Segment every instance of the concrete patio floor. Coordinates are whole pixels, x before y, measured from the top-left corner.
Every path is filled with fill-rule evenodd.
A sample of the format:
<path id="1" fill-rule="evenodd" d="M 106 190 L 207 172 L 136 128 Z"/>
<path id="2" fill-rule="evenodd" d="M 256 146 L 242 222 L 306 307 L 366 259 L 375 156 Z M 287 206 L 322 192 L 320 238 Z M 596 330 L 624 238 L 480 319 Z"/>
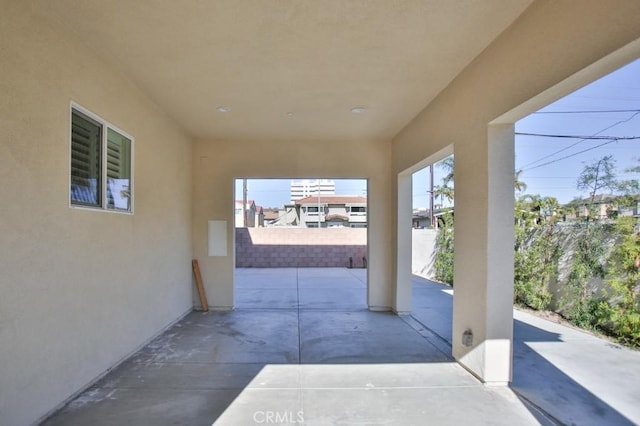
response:
<path id="1" fill-rule="evenodd" d="M 539 324 L 530 325 L 517 313 L 514 388 L 484 386 L 450 357 L 451 289 L 414 277 L 414 313 L 410 318 L 366 310 L 366 270 L 301 268 L 297 269 L 237 269 L 236 274 L 236 310 L 229 312 L 192 312 L 47 420 L 45 425 L 207 425 L 304 424 L 308 425 L 355 424 L 555 424 L 536 405 L 563 422 L 581 424 L 627 424 L 638 420 L 632 403 L 639 400 L 630 375 L 620 377 L 630 383 L 612 383 L 627 390 L 627 399 L 612 401 L 579 385 L 575 377 L 567 375 L 563 364 L 554 366 L 536 347 L 573 337 L 566 330 L 547 331 Z M 637 363 L 636 352 L 614 349 Z M 577 403 L 571 396 L 576 387 L 582 388 Z"/>
<path id="2" fill-rule="evenodd" d="M 514 372 L 511 387 L 520 396 L 542 409 L 560 423 L 582 425 L 625 425 L 640 424 L 640 352 L 629 349 L 581 330 L 561 325 L 515 309 L 514 314 Z M 412 317 L 451 344 L 451 323 L 452 315 L 453 288 L 429 281 L 414 275 Z"/>

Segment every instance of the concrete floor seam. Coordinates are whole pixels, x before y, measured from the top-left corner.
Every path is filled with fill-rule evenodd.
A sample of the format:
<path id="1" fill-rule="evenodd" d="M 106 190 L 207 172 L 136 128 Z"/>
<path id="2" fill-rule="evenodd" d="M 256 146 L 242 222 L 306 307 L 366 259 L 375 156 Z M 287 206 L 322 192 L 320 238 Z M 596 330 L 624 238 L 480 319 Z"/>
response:
<path id="1" fill-rule="evenodd" d="M 398 315 L 407 325 L 424 339 L 432 346 L 448 358 L 453 361 L 454 359 L 451 355 L 450 351 L 445 351 L 439 346 L 443 344 L 450 349 L 451 345 L 447 340 L 437 334 L 432 330 L 414 317 L 410 315 Z M 414 327 L 408 319 L 411 318 L 411 320 L 417 322 L 422 328 L 422 330 L 419 330 Z M 423 330 L 429 332 L 430 338 L 424 335 L 419 331 Z M 432 338 L 436 340 L 437 344 L 431 341 Z"/>
<path id="2" fill-rule="evenodd" d="M 553 426 L 560 424 L 639 424 L 635 383 L 637 354 L 621 349 L 615 351 L 615 363 L 602 362 L 612 351 L 608 344 L 522 312 L 514 311 L 514 380 L 511 387 L 487 387 L 451 358 L 452 295 L 441 285 L 415 277 L 413 313 L 399 316 L 366 310 L 365 287 L 352 276 L 364 280 L 367 270 L 304 269 L 294 270 L 240 271 L 238 293 L 239 309 L 227 312 L 193 313 L 177 326 L 139 351 L 132 359 L 113 369 L 109 375 L 50 418 L 46 426 L 72 426 L 120 424 L 210 424 L 218 419 L 220 425 L 255 424 L 252 413 L 269 410 L 295 415 L 303 412 L 305 424 L 460 424 L 541 424 Z M 245 285 L 249 282 L 267 289 L 264 296 Z M 595 361 L 598 374 L 583 373 Z M 342 282 L 350 291 L 341 292 L 334 289 Z M 460 410 L 461 400 L 467 408 Z"/>
<path id="3" fill-rule="evenodd" d="M 300 269 L 296 268 L 296 282 L 297 304 L 297 321 L 298 343 L 298 363 L 301 364 L 302 362 L 302 335 L 301 326 L 300 303 L 300 289 L 299 274 L 299 270 Z"/>
<path id="4" fill-rule="evenodd" d="M 413 321 L 417 322 L 421 326 L 423 330 L 427 331 L 431 336 L 439 340 L 444 344 L 451 348 L 452 344 L 448 340 L 441 336 L 414 316 L 409 314 L 410 315 L 404 315 L 400 317 L 411 326 L 411 324 L 405 319 L 409 318 Z M 420 330 L 415 329 L 419 333 L 420 335 Z"/>
<path id="5" fill-rule="evenodd" d="M 162 390 L 165 391 L 169 390 L 186 392 L 189 391 L 205 391 L 209 390 L 224 391 L 231 391 L 241 389 L 245 389 L 245 387 L 236 386 L 222 387 L 208 387 L 204 386 L 196 387 L 175 387 L 163 385 Z M 114 391 L 119 390 L 142 390 L 148 387 L 144 385 L 139 386 L 120 386 L 112 387 L 104 386 L 105 389 L 109 389 Z M 286 387 L 281 389 L 287 389 Z M 296 388 L 290 388 L 293 389 L 298 389 Z"/>
<path id="6" fill-rule="evenodd" d="M 534 403 L 515 389 L 510 386 L 509 388 L 517 395 L 517 397 L 524 401 L 530 408 L 535 410 L 547 419 L 547 420 L 556 425 L 561 426 L 566 425 L 564 423 L 542 408 L 538 405 Z"/>
<path id="7" fill-rule="evenodd" d="M 350 269 L 349 272 L 354 278 L 366 285 L 367 285 L 367 281 L 366 279 L 364 280 L 360 279 L 360 277 L 352 272 Z"/>
<path id="8" fill-rule="evenodd" d="M 480 383 L 470 385 L 435 385 L 413 386 L 356 386 L 334 387 L 303 387 L 303 389 L 314 390 L 405 390 L 428 389 L 462 389 L 466 388 L 471 389 L 485 387 Z"/>

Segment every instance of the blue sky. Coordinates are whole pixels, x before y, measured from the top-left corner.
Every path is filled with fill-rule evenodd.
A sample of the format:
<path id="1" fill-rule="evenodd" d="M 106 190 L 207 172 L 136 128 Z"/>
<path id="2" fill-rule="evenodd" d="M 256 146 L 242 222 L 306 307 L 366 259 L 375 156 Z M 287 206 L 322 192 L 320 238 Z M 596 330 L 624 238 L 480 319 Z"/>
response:
<path id="1" fill-rule="evenodd" d="M 561 99 L 516 123 L 516 132 L 562 135 L 640 136 L 640 113 L 630 112 L 608 113 L 552 113 L 557 112 L 629 110 L 640 110 L 640 59 Z M 587 196 L 576 189 L 577 179 L 585 164 L 594 162 L 606 155 L 613 154 L 619 179 L 639 179 L 638 174 L 624 173 L 624 169 L 634 165 L 640 165 L 640 140 L 619 141 L 611 143 L 601 140 L 588 140 L 532 137 L 516 135 L 515 156 L 516 171 L 522 169 L 521 179 L 528 185 L 525 193 L 556 197 L 563 204 L 579 196 Z M 253 179 L 249 181 L 248 197 L 265 207 L 277 207 L 289 202 L 289 179 L 275 179 L 259 180 Z M 427 207 L 429 184 L 428 168 L 414 174 L 413 201 L 414 207 Z M 336 193 L 347 195 L 366 195 L 366 180 L 344 180 L 336 179 Z M 434 182 L 438 185 L 445 171 L 436 166 Z M 242 199 L 242 182 L 236 181 L 236 198 Z"/>
<path id="2" fill-rule="evenodd" d="M 640 110 L 640 59 L 614 72 L 522 119 L 516 123 L 516 132 L 562 135 L 640 136 L 640 113 L 633 112 L 607 113 L 553 113 L 549 112 L 584 111 Z M 576 197 L 588 195 L 576 190 L 577 179 L 585 164 L 591 164 L 606 155 L 614 155 L 618 179 L 640 179 L 638 174 L 624 173 L 625 168 L 640 164 L 640 139 L 608 143 L 604 140 L 589 140 L 533 137 L 516 134 L 515 149 L 516 170 L 523 170 L 520 179 L 528 185 L 525 193 L 556 197 L 562 203 L 567 203 Z M 413 193 L 414 207 L 426 207 L 428 203 L 429 176 L 426 169 L 415 174 Z M 435 167 L 435 185 L 440 183 L 443 171 Z"/>
<path id="3" fill-rule="evenodd" d="M 640 136 L 640 112 L 560 114 L 545 114 L 549 112 L 560 111 L 640 110 L 640 59 L 552 104 L 516 123 L 516 132 L 580 135 L 627 136 Z M 638 164 L 640 156 L 640 140 L 630 140 L 608 143 L 602 140 L 557 139 L 537 138 L 526 136 L 516 136 L 516 170 L 523 169 L 521 176 L 528 186 L 526 193 L 556 196 L 560 202 L 567 202 L 581 194 L 576 188 L 576 181 L 585 164 L 592 163 L 606 155 L 613 155 L 619 178 L 624 179 L 639 178 L 638 174 L 624 173 L 624 169 Z M 569 148 L 561 152 L 557 152 L 564 148 Z"/>

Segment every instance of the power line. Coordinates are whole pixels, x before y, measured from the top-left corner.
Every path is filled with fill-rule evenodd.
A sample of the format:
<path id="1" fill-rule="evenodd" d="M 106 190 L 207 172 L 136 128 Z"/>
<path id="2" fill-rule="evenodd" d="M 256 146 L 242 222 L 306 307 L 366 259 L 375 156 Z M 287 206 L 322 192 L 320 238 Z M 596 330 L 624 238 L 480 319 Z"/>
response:
<path id="1" fill-rule="evenodd" d="M 536 166 L 525 169 L 522 169 L 523 171 L 532 170 L 546 166 L 572 157 L 598 148 L 618 141 L 620 139 L 613 139 L 603 143 L 590 148 L 585 149 L 569 155 L 553 160 L 547 162 Z M 634 137 L 634 139 L 640 139 L 640 137 Z"/>
<path id="2" fill-rule="evenodd" d="M 623 101 L 623 102 L 628 101 L 636 102 L 636 101 L 640 100 L 640 98 L 636 97 L 604 96 L 600 96 L 576 95 L 574 93 L 573 97 L 579 98 L 592 99 L 600 100 L 604 100 Z"/>
<path id="3" fill-rule="evenodd" d="M 628 140 L 633 140 L 640 139 L 640 136 L 591 136 L 571 135 L 549 134 L 530 133 L 520 132 L 516 132 L 515 135 L 530 136 L 537 137 L 556 138 L 579 139 L 582 141 L 589 140 L 607 140 L 611 141 Z"/>
<path id="4" fill-rule="evenodd" d="M 632 113 L 630 112 L 640 113 L 640 109 L 623 109 L 619 110 L 578 110 L 556 111 L 538 111 L 532 114 L 578 114 L 601 113 Z"/>
<path id="5" fill-rule="evenodd" d="M 564 148 L 552 153 L 542 157 L 532 162 L 530 162 L 521 167 L 524 169 L 529 166 L 535 164 L 548 158 L 552 157 L 573 147 L 577 145 L 585 140 L 596 136 L 618 125 L 629 121 L 636 117 L 640 112 L 638 111 L 633 114 L 625 120 L 621 120 L 595 133 L 587 138 L 579 138 L 580 140 Z"/>
<path id="6" fill-rule="evenodd" d="M 564 180 L 574 179 L 578 176 L 527 176 L 527 181 L 535 179 L 540 179 L 559 180 L 566 179 Z M 616 174 L 618 178 L 630 177 L 634 177 L 638 174 L 636 173 L 627 173 L 624 172 L 620 173 L 616 173 Z"/>

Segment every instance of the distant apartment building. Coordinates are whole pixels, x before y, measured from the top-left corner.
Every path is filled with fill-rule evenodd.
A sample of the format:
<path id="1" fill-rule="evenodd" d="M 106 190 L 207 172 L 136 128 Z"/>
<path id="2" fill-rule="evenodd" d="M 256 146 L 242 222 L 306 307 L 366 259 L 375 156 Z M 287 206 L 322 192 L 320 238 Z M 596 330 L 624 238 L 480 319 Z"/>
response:
<path id="1" fill-rule="evenodd" d="M 341 196 L 339 195 L 327 196 L 314 196 L 306 197 L 298 200 L 295 204 L 299 217 L 299 226 L 308 227 L 340 227 L 363 228 L 367 228 L 367 198 L 359 196 Z"/>
<path id="2" fill-rule="evenodd" d="M 291 204 L 295 204 L 297 200 L 310 196 L 325 195 L 335 195 L 335 180 L 321 179 L 310 180 L 306 179 L 304 180 L 291 180 L 290 191 Z"/>

